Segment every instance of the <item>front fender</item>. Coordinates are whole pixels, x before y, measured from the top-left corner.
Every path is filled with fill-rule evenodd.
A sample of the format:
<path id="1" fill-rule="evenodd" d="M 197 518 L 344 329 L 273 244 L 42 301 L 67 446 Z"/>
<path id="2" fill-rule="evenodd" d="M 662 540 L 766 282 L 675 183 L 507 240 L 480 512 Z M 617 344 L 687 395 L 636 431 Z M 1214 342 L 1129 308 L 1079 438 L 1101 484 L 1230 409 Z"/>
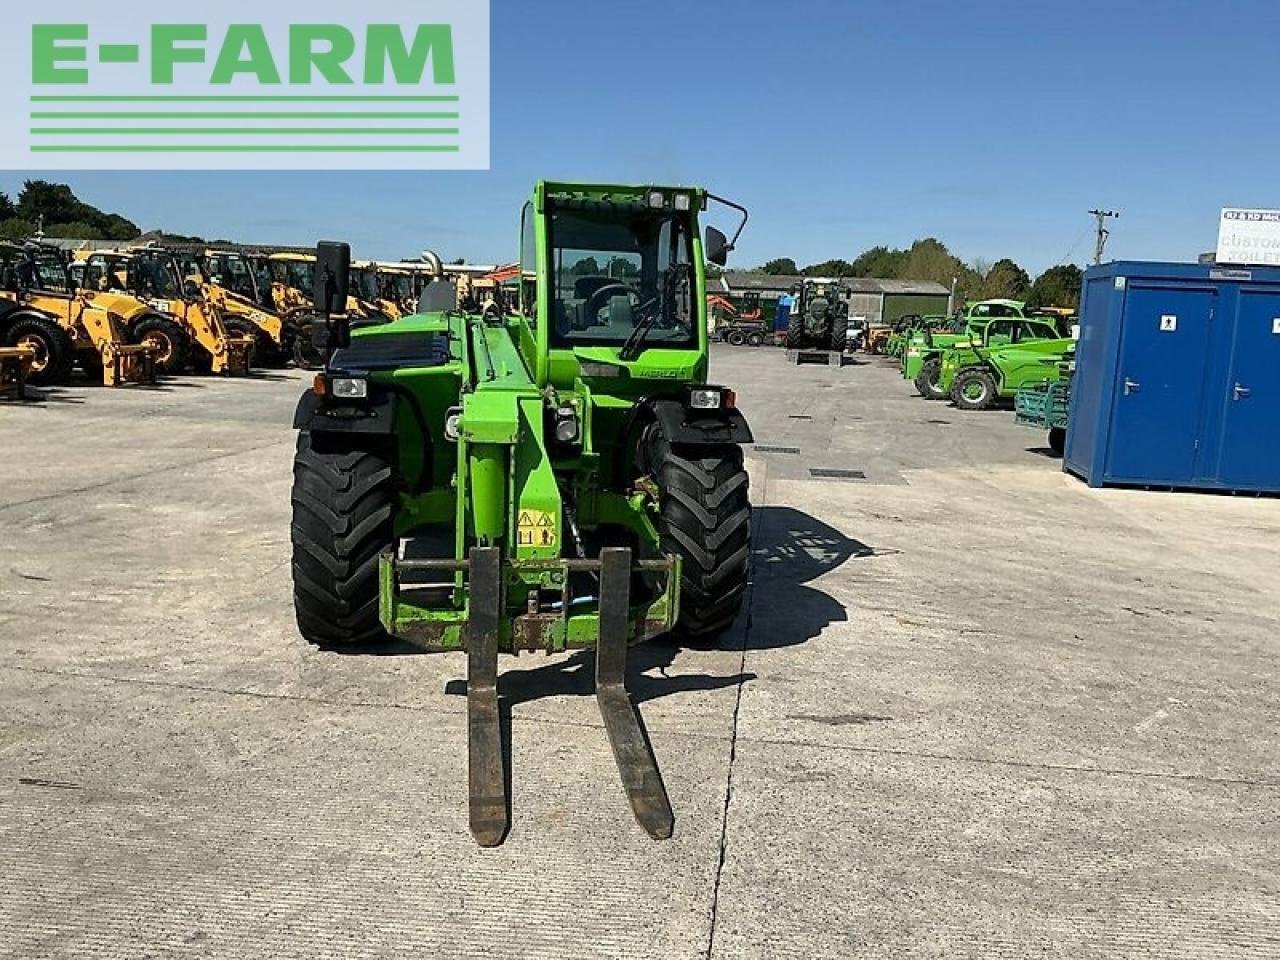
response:
<path id="1" fill-rule="evenodd" d="M 397 397 L 391 393 L 374 392 L 368 399 L 361 401 L 336 401 L 321 397 L 310 390 L 300 397 L 293 420 L 294 429 L 312 433 L 331 433 L 377 435 L 391 435 L 395 429 Z"/>
<path id="2" fill-rule="evenodd" d="M 669 442 L 690 445 L 747 444 L 754 442 L 752 433 L 741 411 L 735 408 L 724 408 L 717 410 L 692 410 L 678 399 L 659 399 L 651 401 L 649 405 L 661 427 L 664 435 Z"/>

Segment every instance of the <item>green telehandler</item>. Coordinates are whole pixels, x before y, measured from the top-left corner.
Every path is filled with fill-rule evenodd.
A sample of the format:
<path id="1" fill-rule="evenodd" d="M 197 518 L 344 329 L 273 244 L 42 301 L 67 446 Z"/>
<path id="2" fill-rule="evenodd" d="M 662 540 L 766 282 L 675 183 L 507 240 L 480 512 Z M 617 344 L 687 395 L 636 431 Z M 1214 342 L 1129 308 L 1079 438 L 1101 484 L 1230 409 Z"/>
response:
<path id="1" fill-rule="evenodd" d="M 316 346 L 327 360 L 297 408 L 292 530 L 295 612 L 301 635 L 322 648 L 348 647 L 394 637 L 422 651 L 467 651 L 470 827 L 479 845 L 498 845 L 510 827 L 498 719 L 498 654 L 595 647 L 598 703 L 634 815 L 651 837 L 670 837 L 674 822 L 669 800 L 624 682 L 628 645 L 668 633 L 692 639 L 711 639 L 733 624 L 747 586 L 751 513 L 741 445 L 753 437 L 730 389 L 708 383 L 705 261 L 723 265 L 747 221 L 745 208 L 696 188 L 538 182 L 522 216 L 520 306 L 510 313 L 491 303 L 478 313 L 458 311 L 454 286 L 441 278 L 424 288 L 417 313 L 390 324 L 354 328 L 345 312 L 350 281 L 350 248 L 321 242 L 316 255 Z M 741 216 L 733 241 L 712 226 L 699 236 L 699 214 L 714 200 Z"/>
<path id="2" fill-rule="evenodd" d="M 1062 362 L 1075 348 L 1075 340 L 1068 338 L 1051 339 L 1018 339 L 1013 342 L 989 346 L 957 347 L 945 351 L 938 383 L 958 408 L 965 410 L 986 410 L 1002 399 L 1012 399 L 1023 386 L 1060 379 Z"/>
<path id="3" fill-rule="evenodd" d="M 1022 305 L 1015 301 L 988 301 L 970 306 L 968 314 L 958 317 L 940 333 L 929 329 L 914 334 L 904 353 L 902 370 L 905 378 L 913 381 L 920 396 L 933 400 L 946 399 L 950 393 L 939 384 L 944 356 L 950 350 L 965 350 L 980 346 L 990 347 L 1007 343 L 1037 339 L 1058 339 L 1061 335 L 1055 319 L 1022 312 Z"/>

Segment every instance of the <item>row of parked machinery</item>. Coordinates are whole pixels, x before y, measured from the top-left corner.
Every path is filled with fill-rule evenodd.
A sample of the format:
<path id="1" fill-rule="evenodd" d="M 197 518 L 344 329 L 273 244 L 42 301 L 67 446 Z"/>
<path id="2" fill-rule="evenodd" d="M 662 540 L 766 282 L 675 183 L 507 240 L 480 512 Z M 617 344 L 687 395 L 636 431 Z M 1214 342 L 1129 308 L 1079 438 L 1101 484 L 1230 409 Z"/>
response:
<path id="1" fill-rule="evenodd" d="M 953 317 L 906 317 L 874 345 L 875 350 L 898 360 L 903 377 L 913 382 L 920 396 L 932 400 L 949 400 L 960 410 L 984 410 L 1013 401 L 1020 422 L 1047 428 L 1051 448 L 1061 454 L 1065 441 L 1065 417 L 1075 353 L 1077 321 L 1072 311 L 1054 308 L 1033 310 L 1021 301 L 998 299 L 972 303 Z"/>
<path id="2" fill-rule="evenodd" d="M 154 382 L 157 376 L 199 372 L 236 376 L 247 374 L 252 367 L 318 366 L 322 359 L 310 335 L 317 322 L 312 304 L 315 257 L 313 253 L 252 251 L 188 245 L 123 247 L 118 249 L 69 251 L 42 242 L 0 243 L 0 387 L 19 394 L 27 383 L 50 386 L 68 382 L 76 368 L 107 386 Z M 422 262 L 354 264 L 347 310 L 355 322 L 394 320 L 412 311 L 423 285 L 443 272 L 438 257 L 428 254 Z"/>

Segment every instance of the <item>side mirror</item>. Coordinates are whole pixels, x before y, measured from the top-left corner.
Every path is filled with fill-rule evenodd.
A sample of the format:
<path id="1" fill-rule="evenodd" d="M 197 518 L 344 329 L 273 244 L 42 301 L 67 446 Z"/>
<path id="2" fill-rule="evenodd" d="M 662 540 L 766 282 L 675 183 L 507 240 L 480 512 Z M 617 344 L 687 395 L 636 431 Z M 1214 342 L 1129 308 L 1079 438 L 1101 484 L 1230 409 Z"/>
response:
<path id="1" fill-rule="evenodd" d="M 732 248 L 725 234 L 714 227 L 708 226 L 705 231 L 704 252 L 705 259 L 709 262 L 721 267 L 726 265 L 729 252 Z"/>
<path id="2" fill-rule="evenodd" d="M 345 313 L 350 286 L 350 273 L 351 253 L 349 244 L 322 240 L 317 246 L 313 290 L 313 306 L 316 312 L 328 317 L 334 314 Z"/>
<path id="3" fill-rule="evenodd" d="M 313 280 L 313 307 L 323 321 L 323 328 L 318 324 L 313 330 L 313 345 L 330 357 L 334 351 L 350 346 L 350 326 L 346 311 L 350 287 L 350 273 L 351 253 L 349 244 L 330 241 L 321 241 L 317 244 L 315 269 Z"/>

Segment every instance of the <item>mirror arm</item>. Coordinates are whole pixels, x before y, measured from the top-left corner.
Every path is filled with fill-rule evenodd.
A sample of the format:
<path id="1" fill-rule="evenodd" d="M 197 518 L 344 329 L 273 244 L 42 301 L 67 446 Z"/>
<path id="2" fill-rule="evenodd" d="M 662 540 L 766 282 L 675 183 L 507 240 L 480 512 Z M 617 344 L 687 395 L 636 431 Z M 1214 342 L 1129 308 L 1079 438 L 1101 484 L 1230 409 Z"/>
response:
<path id="1" fill-rule="evenodd" d="M 726 253 L 733 251 L 749 219 L 749 212 L 744 206 L 714 194 L 708 193 L 707 198 L 738 211 L 741 215 L 741 221 L 725 249 Z"/>

